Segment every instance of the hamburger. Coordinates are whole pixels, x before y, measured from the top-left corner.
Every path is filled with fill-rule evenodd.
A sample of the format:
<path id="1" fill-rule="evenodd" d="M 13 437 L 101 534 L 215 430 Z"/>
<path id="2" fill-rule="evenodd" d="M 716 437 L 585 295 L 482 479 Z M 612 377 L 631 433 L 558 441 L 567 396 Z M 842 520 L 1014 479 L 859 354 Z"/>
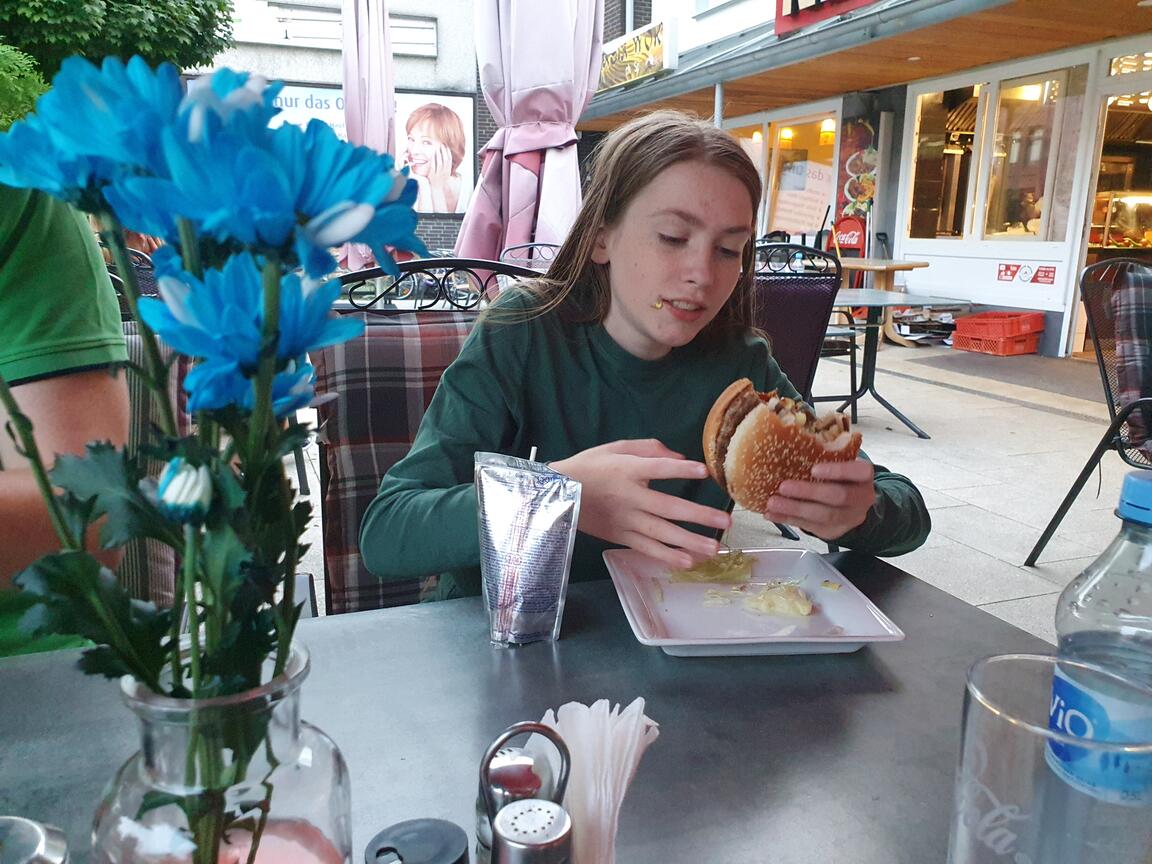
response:
<path id="1" fill-rule="evenodd" d="M 762 513 L 767 510 L 768 501 L 785 479 L 811 480 L 812 466 L 819 462 L 847 462 L 857 457 L 861 441 L 859 432 L 852 431 L 847 416 L 832 411 L 818 419 L 807 405 L 772 391 L 760 394 L 746 377 L 733 383 L 717 398 L 706 419 L 703 434 L 703 450 L 706 464 L 713 479 L 741 506 L 751 511 Z"/>

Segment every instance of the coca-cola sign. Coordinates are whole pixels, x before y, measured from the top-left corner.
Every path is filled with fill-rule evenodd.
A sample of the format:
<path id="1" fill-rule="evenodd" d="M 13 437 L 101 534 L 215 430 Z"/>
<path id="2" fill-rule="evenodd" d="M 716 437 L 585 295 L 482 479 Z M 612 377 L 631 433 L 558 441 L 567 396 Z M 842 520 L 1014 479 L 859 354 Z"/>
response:
<path id="1" fill-rule="evenodd" d="M 852 10 L 875 4 L 876 0 L 776 0 L 775 32 L 778 37 L 783 36 L 822 20 L 828 19 Z"/>
<path id="2" fill-rule="evenodd" d="M 837 242 L 842 246 L 855 246 L 860 244 L 862 239 L 860 231 L 854 229 L 837 233 Z"/>

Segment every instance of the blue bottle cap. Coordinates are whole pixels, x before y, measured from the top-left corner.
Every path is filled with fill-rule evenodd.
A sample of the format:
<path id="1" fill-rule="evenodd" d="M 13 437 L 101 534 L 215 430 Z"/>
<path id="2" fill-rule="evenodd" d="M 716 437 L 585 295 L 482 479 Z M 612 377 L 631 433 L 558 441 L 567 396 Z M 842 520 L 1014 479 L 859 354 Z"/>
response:
<path id="1" fill-rule="evenodd" d="M 1127 474 L 1124 479 L 1117 514 L 1120 518 L 1152 526 L 1152 471 L 1141 470 Z"/>

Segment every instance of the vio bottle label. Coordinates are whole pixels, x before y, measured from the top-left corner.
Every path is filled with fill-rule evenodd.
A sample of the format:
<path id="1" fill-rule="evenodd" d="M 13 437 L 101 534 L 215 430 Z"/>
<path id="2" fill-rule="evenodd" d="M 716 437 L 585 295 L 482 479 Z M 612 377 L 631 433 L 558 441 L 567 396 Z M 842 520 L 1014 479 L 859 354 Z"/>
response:
<path id="1" fill-rule="evenodd" d="M 1152 714 L 1147 706 L 1126 700 L 1118 684 L 1114 694 L 1088 688 L 1069 677 L 1058 667 L 1054 676 L 1049 718 L 1049 728 L 1062 734 L 1087 741 L 1142 744 L 1152 741 Z M 1046 754 L 1048 765 L 1071 786 L 1102 801 L 1135 806 L 1152 806 L 1152 753 L 1126 753 L 1119 747 L 1104 749 L 1050 742 Z"/>

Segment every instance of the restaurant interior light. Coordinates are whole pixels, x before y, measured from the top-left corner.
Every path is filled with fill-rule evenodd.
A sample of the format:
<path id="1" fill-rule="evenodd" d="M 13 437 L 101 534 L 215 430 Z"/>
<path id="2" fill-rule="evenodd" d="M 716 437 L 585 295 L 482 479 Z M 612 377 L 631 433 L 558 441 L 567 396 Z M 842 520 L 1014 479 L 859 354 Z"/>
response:
<path id="1" fill-rule="evenodd" d="M 818 143 L 821 146 L 830 146 L 835 143 L 836 122 L 834 118 L 825 118 L 820 125 Z"/>
<path id="2" fill-rule="evenodd" d="M 779 136 L 779 141 L 790 143 L 794 137 L 794 130 L 790 127 L 784 127 L 780 129 Z"/>
<path id="3" fill-rule="evenodd" d="M 759 144 L 762 140 L 762 133 L 759 129 L 752 132 L 752 141 Z"/>

